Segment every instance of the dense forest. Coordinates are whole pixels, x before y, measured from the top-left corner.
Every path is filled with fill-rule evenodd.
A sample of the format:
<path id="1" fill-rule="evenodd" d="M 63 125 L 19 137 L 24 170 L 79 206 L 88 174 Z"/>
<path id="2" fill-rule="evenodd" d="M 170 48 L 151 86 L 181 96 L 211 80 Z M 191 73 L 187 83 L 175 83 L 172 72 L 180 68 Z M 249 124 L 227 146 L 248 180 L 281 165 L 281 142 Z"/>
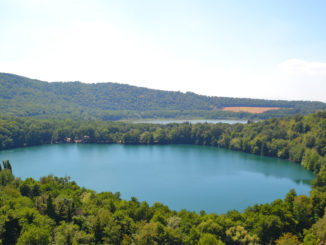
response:
<path id="1" fill-rule="evenodd" d="M 322 109 L 326 109 L 326 104 L 321 102 L 269 100 L 204 96 L 189 92 L 185 93 L 156 90 L 114 83 L 108 83 L 86 84 L 78 82 L 56 82 L 50 83 L 5 73 L 0 73 L 0 115 L 7 116 L 23 116 L 43 118 L 59 118 L 88 119 L 115 120 L 145 118 L 211 118 L 209 119 L 228 118 L 264 119 L 268 118 L 286 116 L 297 114 L 305 114 L 315 112 Z M 274 111 L 269 111 L 259 114 L 252 114 L 244 112 L 238 112 L 222 111 L 222 107 L 229 107 L 231 106 L 277 107 L 282 109 Z"/>
<path id="2" fill-rule="evenodd" d="M 324 244 L 326 240 L 326 217 L 324 213 L 326 202 L 326 112 L 319 112 L 311 115 L 271 119 L 254 123 L 229 125 L 225 124 L 175 124 L 163 125 L 141 124 L 129 124 L 116 122 L 32 119 L 28 118 L 3 118 L 0 122 L 0 148 L 5 149 L 44 144 L 73 142 L 86 143 L 160 144 L 188 144 L 209 145 L 256 154 L 287 159 L 299 163 L 316 174 L 310 196 L 297 195 L 292 189 L 283 200 L 278 199 L 269 204 L 255 205 L 246 209 L 243 213 L 232 211 L 222 215 L 190 212 L 183 210 L 179 212 L 173 211 L 159 202 L 150 207 L 146 202 L 140 203 L 135 197 L 129 201 L 121 200 L 119 193 L 97 193 L 80 187 L 68 178 L 60 178 L 52 176 L 43 177 L 38 181 L 29 178 L 24 181 L 13 176 L 14 164 L 4 160 L 0 173 L 0 236 L 3 244 L 178 244 Z"/>
<path id="3" fill-rule="evenodd" d="M 299 115 L 285 118 L 275 118 L 253 123 L 249 120 L 247 124 L 211 124 L 207 123 L 191 124 L 187 123 L 179 124 L 174 123 L 165 125 L 147 124 L 135 124 L 105 121 L 77 121 L 69 119 L 63 120 L 20 118 L 0 118 L 0 150 L 18 147 L 57 143 L 77 142 L 88 143 L 103 143 L 108 144 L 112 143 L 135 144 L 191 144 L 217 146 L 229 149 L 266 156 L 276 157 L 300 163 L 308 169 L 316 173 L 320 171 L 322 164 L 325 160 L 326 148 L 326 112 L 320 112 L 304 116 Z"/>

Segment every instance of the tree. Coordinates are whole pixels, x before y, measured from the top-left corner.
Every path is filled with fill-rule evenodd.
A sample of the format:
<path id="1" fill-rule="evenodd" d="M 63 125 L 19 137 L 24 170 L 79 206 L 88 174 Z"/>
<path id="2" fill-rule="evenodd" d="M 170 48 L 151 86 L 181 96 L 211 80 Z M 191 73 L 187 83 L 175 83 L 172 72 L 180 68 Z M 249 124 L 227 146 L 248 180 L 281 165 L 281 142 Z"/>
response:
<path id="1" fill-rule="evenodd" d="M 276 245 L 298 245 L 302 244 L 298 239 L 298 237 L 297 236 L 290 233 L 287 233 L 283 235 L 277 240 L 276 241 Z"/>
<path id="2" fill-rule="evenodd" d="M 258 245 L 259 243 L 259 239 L 257 235 L 253 235 L 249 234 L 245 228 L 239 225 L 229 228 L 226 232 L 226 234 L 230 244 L 233 244 L 238 245 L 236 244 L 243 245 Z"/>
<path id="3" fill-rule="evenodd" d="M 139 228 L 135 236 L 135 244 L 138 245 L 153 245 L 158 244 L 158 224 L 156 223 L 148 223 Z"/>
<path id="4" fill-rule="evenodd" d="M 307 169 L 311 171 L 317 172 L 317 174 L 320 170 L 322 163 L 322 161 L 320 155 L 313 149 L 307 149 L 302 160 L 302 166 L 303 166 Z"/>
<path id="5" fill-rule="evenodd" d="M 18 238 L 22 227 L 21 226 L 19 223 L 19 219 L 16 214 L 14 214 L 10 212 L 7 216 L 4 225 L 4 232 L 2 235 L 2 241 L 3 245 L 7 245 L 16 244 Z"/>
<path id="6" fill-rule="evenodd" d="M 303 230 L 304 228 L 308 228 L 312 225 L 313 217 L 313 208 L 311 202 L 311 201 L 307 196 L 301 195 L 296 197 L 293 203 L 293 213 L 295 218 L 298 222 L 298 226 L 297 230 Z"/>
<path id="7" fill-rule="evenodd" d="M 51 243 L 51 235 L 50 231 L 44 228 L 38 227 L 34 225 L 29 225 L 22 233 L 19 238 L 17 242 L 17 245 L 27 245 L 25 244 L 32 245 L 47 245 Z"/>
<path id="8" fill-rule="evenodd" d="M 5 160 L 4 162 L 3 160 L 3 165 L 5 170 L 9 170 L 12 174 L 12 167 L 9 160 Z"/>
<path id="9" fill-rule="evenodd" d="M 4 186 L 10 183 L 15 179 L 12 173 L 6 169 L 0 172 L 0 185 Z"/>
<path id="10" fill-rule="evenodd" d="M 294 189 L 291 189 L 287 194 L 284 200 L 286 204 L 287 204 L 291 212 L 293 209 L 293 205 L 295 198 L 296 200 L 297 195 Z"/>
<path id="11" fill-rule="evenodd" d="M 314 223 L 308 233 L 307 231 L 305 235 L 305 240 L 314 240 L 322 243 L 318 243 L 320 244 L 325 244 L 326 240 L 326 211 L 324 215 L 324 216 L 318 220 L 315 224 Z M 316 243 L 317 245 L 317 242 Z"/>
<path id="12" fill-rule="evenodd" d="M 219 240 L 213 235 L 208 233 L 204 233 L 201 237 L 198 243 L 198 245 L 224 245 L 224 243 Z"/>
<path id="13" fill-rule="evenodd" d="M 47 205 L 46 204 L 46 209 L 45 213 L 51 218 L 54 219 L 56 218 L 55 207 L 53 203 L 52 197 L 53 196 L 49 195 L 46 201 Z"/>

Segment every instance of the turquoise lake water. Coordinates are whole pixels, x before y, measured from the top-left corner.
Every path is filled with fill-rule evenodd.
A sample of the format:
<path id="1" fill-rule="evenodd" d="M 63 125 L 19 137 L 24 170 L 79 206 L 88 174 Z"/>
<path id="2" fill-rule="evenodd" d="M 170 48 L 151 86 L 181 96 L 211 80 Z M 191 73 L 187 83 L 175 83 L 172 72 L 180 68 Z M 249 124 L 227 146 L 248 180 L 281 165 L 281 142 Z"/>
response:
<path id="1" fill-rule="evenodd" d="M 147 146 L 141 145 L 133 146 L 129 145 L 67 144 L 61 145 L 48 145 L 15 149 L 0 152 L 0 160 L 10 160 L 13 167 L 14 175 L 22 178 L 31 177 L 38 179 L 42 176 L 53 174 L 57 176 L 69 176 L 81 186 L 98 191 L 105 191 L 120 192 L 123 199 L 129 199 L 134 196 L 140 201 L 146 201 L 150 204 L 160 202 L 176 210 L 186 209 L 190 211 L 201 211 L 223 213 L 234 208 L 240 211 L 253 204 L 270 202 L 278 198 L 284 198 L 287 192 L 293 187 L 299 194 L 309 194 L 310 188 L 310 181 L 314 178 L 313 174 L 297 164 L 278 159 L 264 157 L 211 147 L 187 145 L 157 145 Z"/>

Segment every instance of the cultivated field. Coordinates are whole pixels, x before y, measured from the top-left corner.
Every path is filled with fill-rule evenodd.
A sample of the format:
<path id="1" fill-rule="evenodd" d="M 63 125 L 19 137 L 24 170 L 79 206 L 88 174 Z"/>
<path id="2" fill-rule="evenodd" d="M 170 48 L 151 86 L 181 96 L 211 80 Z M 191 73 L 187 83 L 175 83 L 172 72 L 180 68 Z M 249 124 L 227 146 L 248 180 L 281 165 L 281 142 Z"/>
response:
<path id="1" fill-rule="evenodd" d="M 276 110 L 281 109 L 278 107 L 224 107 L 223 110 L 224 111 L 242 112 L 257 113 L 262 113 L 266 111 L 272 110 Z"/>

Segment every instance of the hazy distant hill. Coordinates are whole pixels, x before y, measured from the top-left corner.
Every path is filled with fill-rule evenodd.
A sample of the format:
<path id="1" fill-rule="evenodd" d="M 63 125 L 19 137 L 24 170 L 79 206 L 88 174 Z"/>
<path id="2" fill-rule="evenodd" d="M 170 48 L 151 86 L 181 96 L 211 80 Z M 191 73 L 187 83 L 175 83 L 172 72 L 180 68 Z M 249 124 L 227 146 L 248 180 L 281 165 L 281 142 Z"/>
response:
<path id="1" fill-rule="evenodd" d="M 45 82 L 11 74 L 0 73 L 0 114 L 5 115 L 26 116 L 49 117 L 69 117 L 83 119 L 97 119 L 112 120 L 132 118 L 173 117 L 195 117 L 218 118 L 234 117 L 241 118 L 267 118 L 273 116 L 281 116 L 300 113 L 305 114 L 322 109 L 326 109 L 326 104 L 319 102 L 297 101 L 286 101 L 266 100 L 204 96 L 189 92 L 185 93 L 148 89 L 140 87 L 114 83 L 107 83 L 87 84 L 79 82 Z M 221 111 L 222 108 L 229 106 L 281 107 L 281 110 L 265 112 L 265 113 L 253 115 L 244 112 L 238 113 Z"/>

